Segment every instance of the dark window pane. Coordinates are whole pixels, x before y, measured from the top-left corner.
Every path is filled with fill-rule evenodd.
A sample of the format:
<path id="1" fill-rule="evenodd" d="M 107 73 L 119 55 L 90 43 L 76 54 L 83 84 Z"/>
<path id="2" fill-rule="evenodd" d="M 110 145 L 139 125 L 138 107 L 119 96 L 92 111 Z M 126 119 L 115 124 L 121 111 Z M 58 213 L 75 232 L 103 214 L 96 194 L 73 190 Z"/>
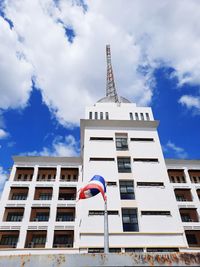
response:
<path id="1" fill-rule="evenodd" d="M 124 232 L 133 231 L 139 231 L 138 224 L 137 214 L 137 210 L 135 209 L 122 209 L 122 214 L 123 230 Z"/>
<path id="2" fill-rule="evenodd" d="M 122 172 L 123 174 L 123 172 L 127 173 L 131 172 L 131 167 L 130 158 L 119 158 L 117 159 L 118 165 L 118 172 Z"/>

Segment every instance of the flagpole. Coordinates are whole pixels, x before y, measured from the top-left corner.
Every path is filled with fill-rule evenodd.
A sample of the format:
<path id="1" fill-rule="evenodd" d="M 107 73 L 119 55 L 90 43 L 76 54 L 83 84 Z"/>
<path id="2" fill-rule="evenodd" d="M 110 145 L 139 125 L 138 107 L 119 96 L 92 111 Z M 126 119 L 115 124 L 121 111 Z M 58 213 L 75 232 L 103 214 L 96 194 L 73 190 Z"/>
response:
<path id="1" fill-rule="evenodd" d="M 105 203 L 104 218 L 104 253 L 109 253 L 109 242 L 108 227 L 108 219 L 107 204 L 107 199 L 105 199 Z"/>

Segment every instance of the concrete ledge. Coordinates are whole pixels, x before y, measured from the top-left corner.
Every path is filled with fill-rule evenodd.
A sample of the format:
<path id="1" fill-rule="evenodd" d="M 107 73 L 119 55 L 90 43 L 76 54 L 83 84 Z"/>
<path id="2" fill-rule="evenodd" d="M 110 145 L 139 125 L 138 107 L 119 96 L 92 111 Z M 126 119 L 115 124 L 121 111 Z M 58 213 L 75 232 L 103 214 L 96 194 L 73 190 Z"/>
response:
<path id="1" fill-rule="evenodd" d="M 97 267 L 102 266 L 107 267 L 118 266 L 116 267 L 145 266 L 200 266 L 200 253 L 126 253 L 122 254 L 113 253 L 109 254 L 62 254 L 34 255 L 4 256 L 0 256 L 0 267 L 6 267 L 4 266 L 15 267 L 17 266 L 30 267 L 40 266 L 45 267 L 52 267 L 56 266 L 63 267 Z"/>

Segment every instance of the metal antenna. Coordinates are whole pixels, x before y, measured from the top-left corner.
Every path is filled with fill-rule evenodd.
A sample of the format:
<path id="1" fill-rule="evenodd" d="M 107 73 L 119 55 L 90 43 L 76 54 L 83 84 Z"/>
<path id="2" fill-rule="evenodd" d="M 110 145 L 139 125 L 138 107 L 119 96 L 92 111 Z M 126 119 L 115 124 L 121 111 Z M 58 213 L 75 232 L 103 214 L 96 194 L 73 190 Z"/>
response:
<path id="1" fill-rule="evenodd" d="M 119 100 L 115 86 L 114 77 L 112 67 L 111 60 L 111 56 L 110 45 L 106 45 L 106 51 L 107 67 L 107 79 L 106 92 L 106 96 L 114 97 L 115 102 L 118 103 L 119 103 Z"/>

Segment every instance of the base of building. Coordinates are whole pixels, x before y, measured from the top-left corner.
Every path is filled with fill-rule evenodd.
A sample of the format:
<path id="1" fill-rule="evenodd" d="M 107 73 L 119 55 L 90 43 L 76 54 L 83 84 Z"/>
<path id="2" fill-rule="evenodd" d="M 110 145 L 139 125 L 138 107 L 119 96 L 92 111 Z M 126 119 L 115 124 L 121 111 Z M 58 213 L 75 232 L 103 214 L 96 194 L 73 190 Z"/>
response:
<path id="1" fill-rule="evenodd" d="M 118 253 L 103 254 L 105 253 L 97 254 L 54 254 L 52 250 L 52 253 L 46 254 L 30 255 L 32 254 L 14 255 L 6 256 L 0 255 L 0 267 L 6 267 L 4 266 L 15 267 L 17 266 L 30 267 L 40 266 L 45 267 L 51 267 L 55 266 L 64 267 L 86 267 L 84 266 L 93 267 L 102 266 L 107 267 L 111 267 L 118 266 L 116 267 L 145 266 L 200 266 L 200 252 L 183 253 L 179 252 L 175 253 Z"/>

